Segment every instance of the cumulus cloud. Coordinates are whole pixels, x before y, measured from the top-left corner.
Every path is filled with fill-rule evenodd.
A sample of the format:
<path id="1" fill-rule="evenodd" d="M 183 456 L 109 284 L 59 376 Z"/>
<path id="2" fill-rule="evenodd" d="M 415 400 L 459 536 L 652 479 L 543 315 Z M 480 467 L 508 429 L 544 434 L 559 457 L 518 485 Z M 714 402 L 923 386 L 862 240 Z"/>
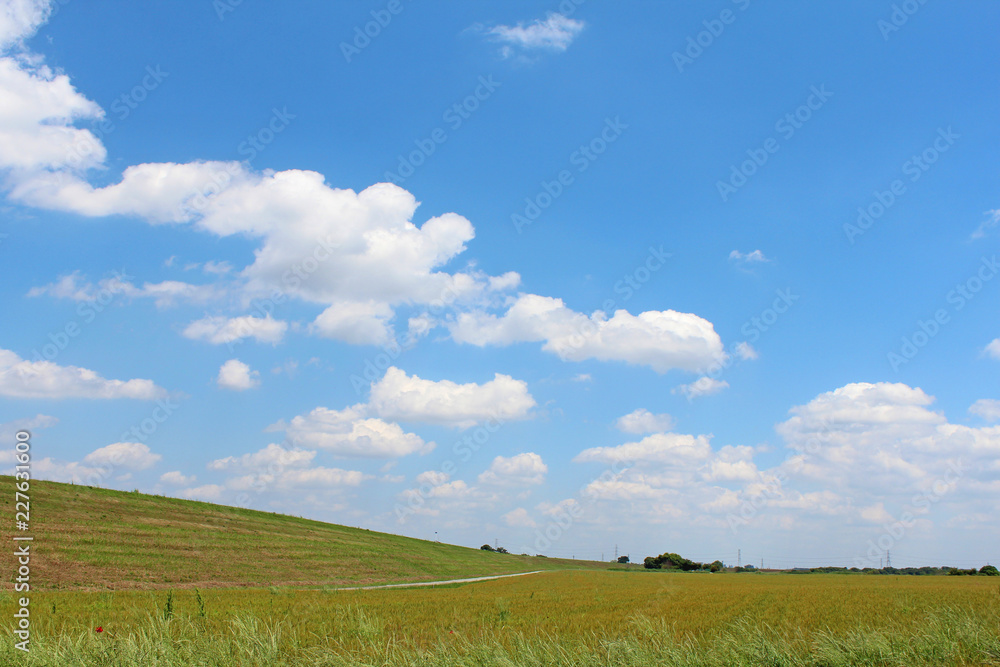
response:
<path id="1" fill-rule="evenodd" d="M 186 476 L 181 471 L 170 471 L 160 475 L 160 481 L 169 484 L 177 486 L 189 486 L 196 481 L 196 475 Z"/>
<path id="2" fill-rule="evenodd" d="M 165 397 L 168 392 L 147 379 L 117 380 L 107 380 L 91 370 L 73 366 L 60 366 L 50 361 L 26 361 L 12 351 L 0 349 L 0 396 L 13 398 L 50 399 L 77 398 L 104 399 L 128 398 L 142 400 L 153 400 Z"/>
<path id="3" fill-rule="evenodd" d="M 746 341 L 738 343 L 735 347 L 735 352 L 742 360 L 755 360 L 759 357 L 758 352 Z"/>
<path id="4" fill-rule="evenodd" d="M 732 261 L 746 263 L 760 263 L 769 262 L 770 260 L 758 249 L 747 253 L 743 253 L 737 250 L 733 250 L 729 255 L 729 259 Z"/>
<path id="5" fill-rule="evenodd" d="M 545 19 L 537 19 L 528 23 L 520 22 L 512 26 L 500 24 L 485 29 L 485 34 L 494 41 L 501 43 L 501 55 L 505 58 L 540 51 L 564 52 L 583 29 L 585 25 L 582 21 L 574 20 L 562 14 L 549 12 Z"/>
<path id="6" fill-rule="evenodd" d="M 996 338 L 989 343 L 984 350 L 985 354 L 994 359 L 1000 360 L 1000 338 Z"/>
<path id="7" fill-rule="evenodd" d="M 460 384 L 447 380 L 435 381 L 423 379 L 415 375 L 409 376 L 397 367 L 389 367 L 382 379 L 371 386 L 370 407 L 381 417 L 393 420 L 435 423 L 464 428 L 492 418 L 502 421 L 525 419 L 536 404 L 527 387 L 527 383 L 499 373 L 495 374 L 494 379 L 482 384 L 472 383 Z"/>
<path id="8" fill-rule="evenodd" d="M 4 423 L 0 423 L 0 442 L 4 442 L 13 443 L 17 432 L 24 430 L 31 432 L 37 429 L 42 429 L 51 427 L 58 423 L 58 419 L 55 417 L 41 414 L 37 414 L 35 417 L 19 419 Z"/>
<path id="9" fill-rule="evenodd" d="M 672 393 L 682 393 L 690 400 L 698 397 L 712 395 L 720 392 L 729 386 L 728 382 L 715 379 L 704 375 L 692 383 L 680 385 L 672 390 Z"/>
<path id="10" fill-rule="evenodd" d="M 929 409 L 935 399 L 922 390 L 899 383 L 854 383 L 820 395 L 808 403 L 792 409 L 790 418 L 776 427 L 790 448 L 801 454 L 785 463 L 785 469 L 798 476 L 825 485 L 874 495 L 885 494 L 887 488 L 901 494 L 924 490 L 953 465 L 963 469 L 963 485 L 969 488 L 983 488 L 984 478 L 998 470 L 996 459 L 1000 454 L 1000 427 L 972 428 L 948 422 L 944 415 Z"/>
<path id="11" fill-rule="evenodd" d="M 640 434 L 670 431 L 675 423 L 673 417 L 668 414 L 654 414 L 645 409 L 638 409 L 619 418 L 616 423 L 616 427 L 621 431 L 632 434 Z"/>
<path id="12" fill-rule="evenodd" d="M 238 457 L 231 456 L 211 461 L 207 466 L 210 471 L 262 471 L 287 468 L 301 468 L 308 467 L 316 456 L 316 452 L 294 448 L 290 449 L 278 444 L 271 444 L 257 452 L 245 454 Z"/>
<path id="13" fill-rule="evenodd" d="M 254 388 L 260 385 L 259 371 L 252 371 L 248 365 L 236 359 L 231 359 L 224 363 L 220 368 L 217 378 L 217 384 L 221 388 L 237 391 L 242 391 Z"/>
<path id="14" fill-rule="evenodd" d="M 208 484 L 197 487 L 183 489 L 178 495 L 183 498 L 211 502 L 221 500 L 226 489 L 223 486 L 215 484 Z"/>
<path id="15" fill-rule="evenodd" d="M 33 58 L 0 57 L 0 88 L 4 95 L 4 103 L 0 109 L 0 168 L 16 174 L 30 174 L 45 178 L 50 174 L 49 169 L 89 168 L 100 165 L 107 156 L 104 147 L 90 131 L 75 127 L 74 123 L 84 120 L 99 120 L 105 115 L 100 107 L 77 92 L 66 75 L 56 74 L 43 65 L 36 64 Z M 0 20 L 8 25 L 0 25 L 0 42 L 8 41 L 10 22 L 8 15 Z"/>
<path id="16" fill-rule="evenodd" d="M 190 323 L 183 332 L 184 337 L 196 340 L 202 340 L 215 344 L 225 344 L 252 337 L 259 342 L 266 342 L 274 344 L 280 343 L 289 326 L 286 322 L 273 319 L 269 316 L 262 318 L 251 316 L 246 316 L 230 318 L 215 316 L 201 319 Z"/>
<path id="17" fill-rule="evenodd" d="M 95 466 L 107 466 L 136 471 L 145 470 L 155 465 L 162 457 L 158 454 L 153 453 L 146 444 L 132 442 L 121 442 L 111 444 L 96 450 L 84 457 L 83 463 Z"/>
<path id="18" fill-rule="evenodd" d="M 517 508 L 508 512 L 501 517 L 508 526 L 515 527 L 520 527 L 533 528 L 537 527 L 537 523 L 530 516 L 526 509 L 522 508 Z"/>
<path id="19" fill-rule="evenodd" d="M 425 454 L 433 450 L 435 443 L 425 441 L 415 434 L 404 432 L 399 425 L 374 418 L 367 417 L 365 405 L 357 405 L 340 411 L 319 407 L 307 414 L 295 417 L 285 428 L 288 438 L 297 445 L 324 450 L 341 457 L 376 458 L 394 458 L 415 453 Z"/>
<path id="20" fill-rule="evenodd" d="M 248 172 L 240 163 L 191 163 L 187 164 L 147 164 L 126 168 L 120 182 L 98 189 L 69 173 L 19 181 L 10 196 L 32 205 L 91 216 L 132 215 L 151 222 L 192 224 L 219 237 L 242 234 L 259 241 L 254 262 L 240 271 L 238 283 L 231 285 L 246 299 L 273 294 L 275 290 L 325 308 L 312 323 L 313 333 L 355 344 L 384 344 L 392 339 L 391 321 L 398 305 L 458 304 L 475 300 L 498 289 L 509 289 L 510 280 L 497 280 L 478 272 L 447 273 L 438 269 L 464 251 L 475 232 L 469 220 L 451 212 L 427 220 L 419 227 L 412 222 L 418 203 L 411 193 L 387 182 L 359 191 L 330 188 L 319 173 L 295 170 L 263 174 Z M 199 194 L 220 178 L 226 185 L 215 187 L 209 199 Z"/>
<path id="21" fill-rule="evenodd" d="M 5 51 L 33 34 L 47 19 L 51 10 L 51 4 L 49 0 L 7 0 L 0 9 L 0 51 Z"/>
<path id="22" fill-rule="evenodd" d="M 501 317 L 481 311 L 462 313 L 450 325 L 451 336 L 456 342 L 477 345 L 508 345 L 520 342 L 544 342 L 542 349 L 555 354 L 564 360 L 579 361 L 590 359 L 621 361 L 636 365 L 645 365 L 662 374 L 674 368 L 698 372 L 726 358 L 722 343 L 711 323 L 695 315 L 673 311 L 647 311 L 635 316 L 624 310 L 617 310 L 610 319 L 603 311 L 597 311 L 589 317 L 566 307 L 561 299 L 522 293 Z"/>
<path id="23" fill-rule="evenodd" d="M 497 456 L 486 471 L 479 475 L 478 479 L 480 483 L 487 484 L 521 486 L 542 484 L 549 469 L 538 454 L 530 452 L 519 454 L 509 458 L 501 456 Z"/>
<path id="24" fill-rule="evenodd" d="M 1000 400 L 992 399 L 978 399 L 969 409 L 969 413 L 978 416 L 987 421 L 1000 421 Z"/>
<path id="25" fill-rule="evenodd" d="M 676 464 L 707 460 L 711 453 L 710 436 L 701 435 L 697 436 L 673 433 L 655 433 L 644 438 L 640 441 L 613 447 L 597 447 L 584 450 L 574 458 L 574 462 L 629 463 L 645 462 L 649 463 Z"/>

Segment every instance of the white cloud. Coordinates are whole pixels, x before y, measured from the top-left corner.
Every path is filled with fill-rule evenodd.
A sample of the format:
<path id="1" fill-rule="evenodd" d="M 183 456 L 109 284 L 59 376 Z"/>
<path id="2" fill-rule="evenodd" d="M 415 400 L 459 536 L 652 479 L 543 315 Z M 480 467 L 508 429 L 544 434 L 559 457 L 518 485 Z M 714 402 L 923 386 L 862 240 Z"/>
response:
<path id="1" fill-rule="evenodd" d="M 709 436 L 701 435 L 697 436 L 673 433 L 655 433 L 644 438 L 638 442 L 629 443 L 614 447 L 597 447 L 584 450 L 573 459 L 576 462 L 631 463 L 653 463 L 673 465 L 688 465 L 692 462 L 706 461 L 712 454 Z"/>
<path id="2" fill-rule="evenodd" d="M 984 351 L 987 355 L 993 359 L 1000 360 L 1000 338 L 996 338 L 987 345 Z"/>
<path id="3" fill-rule="evenodd" d="M 976 415 L 987 421 L 993 422 L 1000 421 L 1000 400 L 992 399 L 978 399 L 969 409 L 969 413 Z"/>
<path id="4" fill-rule="evenodd" d="M 155 465 L 162 457 L 158 454 L 153 453 L 146 444 L 131 442 L 117 442 L 98 449 L 84 457 L 83 463 L 95 466 L 109 466 L 115 468 L 123 468 L 135 471 L 145 470 Z"/>
<path id="5" fill-rule="evenodd" d="M 187 326 L 183 332 L 184 337 L 196 340 L 203 340 L 215 344 L 224 344 L 251 337 L 260 342 L 266 342 L 274 344 L 280 343 L 289 326 L 286 322 L 273 319 L 269 316 L 262 318 L 247 316 L 229 318 L 217 316 L 204 318 L 193 322 Z"/>
<path id="6" fill-rule="evenodd" d="M 586 25 L 582 22 L 558 13 L 548 13 L 545 19 L 537 19 L 529 23 L 520 22 L 513 26 L 497 25 L 489 28 L 484 32 L 494 40 L 502 44 L 501 53 L 505 58 L 519 53 L 543 50 L 558 52 L 564 52 Z"/>
<path id="7" fill-rule="evenodd" d="M 223 364 L 220 368 L 217 378 L 217 383 L 220 388 L 228 389 L 238 391 L 242 391 L 254 388 L 260 385 L 259 371 L 252 371 L 248 365 L 236 359 L 231 359 Z"/>
<path id="8" fill-rule="evenodd" d="M 439 486 L 447 483 L 450 479 L 450 475 L 440 471 L 430 470 L 419 474 L 415 478 L 417 483 L 422 485 Z"/>
<path id="9" fill-rule="evenodd" d="M 209 260 L 202 266 L 202 270 L 206 273 L 217 275 L 224 275 L 229 273 L 234 269 L 229 261 L 221 261 Z"/>
<path id="10" fill-rule="evenodd" d="M 28 293 L 28 297 L 48 296 L 80 302 L 99 302 L 103 304 L 120 295 L 130 299 L 145 298 L 153 299 L 157 307 L 167 307 L 175 305 L 179 302 L 192 303 L 205 303 L 221 298 L 224 290 L 214 285 L 198 285 L 176 281 L 165 281 L 158 283 L 145 283 L 138 288 L 124 272 L 117 272 L 111 277 L 100 281 L 96 284 L 87 281 L 77 271 L 63 276 L 49 285 L 32 287 Z"/>
<path id="11" fill-rule="evenodd" d="M 654 414 L 645 409 L 638 409 L 619 418 L 616 423 L 616 427 L 621 431 L 632 434 L 640 434 L 669 431 L 674 427 L 675 421 L 670 414 Z"/>
<path id="12" fill-rule="evenodd" d="M 522 527 L 533 528 L 537 527 L 537 523 L 532 519 L 526 509 L 522 508 L 517 508 L 508 512 L 501 517 L 508 526 L 515 527 Z"/>
<path id="13" fill-rule="evenodd" d="M 543 483 L 549 469 L 537 453 L 528 452 L 509 457 L 498 456 L 494 459 L 489 468 L 478 477 L 479 482 L 485 484 L 523 486 Z"/>
<path id="14" fill-rule="evenodd" d="M 46 21 L 50 13 L 51 5 L 50 0 L 6 0 L 0 8 L 0 51 L 4 51 L 34 34 L 38 27 Z"/>
<path id="15" fill-rule="evenodd" d="M 394 458 L 414 453 L 426 454 L 435 448 L 433 442 L 426 443 L 416 434 L 404 432 L 399 425 L 374 418 L 366 418 L 365 406 L 357 405 L 340 411 L 319 407 L 304 416 L 297 416 L 285 428 L 288 438 L 296 444 L 324 450 L 343 457 L 378 458 Z"/>
<path id="16" fill-rule="evenodd" d="M 418 227 L 411 221 L 418 204 L 412 194 L 390 183 L 376 184 L 359 193 L 328 187 L 319 173 L 298 170 L 261 174 L 248 172 L 238 163 L 198 163 L 184 164 L 145 164 L 127 168 L 119 183 L 96 189 L 77 177 L 63 173 L 18 182 L 10 195 L 24 203 L 91 216 L 134 215 L 153 223 L 191 223 L 218 236 L 241 234 L 260 240 L 253 263 L 242 269 L 230 288 L 238 291 L 244 300 L 273 294 L 275 290 L 325 308 L 312 325 L 314 333 L 356 344 L 384 344 L 393 338 L 390 322 L 398 305 L 460 304 L 499 289 L 510 289 L 511 281 L 473 272 L 448 273 L 436 270 L 462 253 L 475 232 L 469 220 L 450 212 L 430 219 Z M 212 197 L 204 198 L 198 194 L 217 180 L 224 183 Z"/>
<path id="17" fill-rule="evenodd" d="M 91 370 L 73 366 L 60 366 L 50 361 L 26 361 L 12 351 L 0 349 L 0 396 L 16 398 L 52 399 L 73 398 L 110 399 L 126 398 L 144 400 L 153 400 L 167 396 L 167 392 L 148 379 L 116 380 L 107 380 Z"/>
<path id="18" fill-rule="evenodd" d="M 301 488 L 322 488 L 327 489 L 341 487 L 358 487 L 363 481 L 374 478 L 359 471 L 344 470 L 337 468 L 315 467 L 317 468 L 293 468 L 280 473 L 276 481 L 279 488 L 290 490 L 295 490 Z"/>
<path id="19" fill-rule="evenodd" d="M 24 58 L 4 57 L 0 59 L 0 88 L 3 92 L 4 103 L 0 108 L 0 169 L 6 169 L 18 174 L 44 174 L 38 178 L 49 178 L 48 173 L 42 170 L 57 168 L 89 168 L 102 164 L 107 154 L 102 144 L 90 131 L 73 127 L 74 123 L 81 120 L 95 120 L 103 118 L 104 114 L 100 107 L 77 92 L 66 75 L 56 75 L 48 67 L 31 64 Z"/>
<path id="20" fill-rule="evenodd" d="M 728 382 L 715 379 L 704 375 L 692 383 L 680 385 L 672 390 L 672 393 L 682 393 L 690 400 L 698 397 L 712 395 L 720 392 L 729 386 Z"/>
<path id="21" fill-rule="evenodd" d="M 221 500 L 225 489 L 223 486 L 215 484 L 208 484 L 202 486 L 184 489 L 177 494 L 182 498 L 200 500 L 209 502 Z"/>
<path id="22" fill-rule="evenodd" d="M 179 471 L 170 471 L 161 475 L 160 481 L 169 484 L 179 486 L 189 486 L 196 481 L 196 475 L 186 476 Z"/>
<path id="23" fill-rule="evenodd" d="M 758 352 L 747 342 L 744 341 L 737 344 L 735 350 L 737 356 L 744 360 L 756 360 L 759 356 Z"/>
<path id="24" fill-rule="evenodd" d="M 14 443 L 16 432 L 24 430 L 31 432 L 37 429 L 42 429 L 51 427 L 58 423 L 58 419 L 54 417 L 42 414 L 38 414 L 32 418 L 23 418 L 4 423 L 0 423 L 0 442 Z"/>
<path id="25" fill-rule="evenodd" d="M 747 253 L 743 253 L 737 250 L 733 250 L 729 255 L 729 259 L 733 261 L 747 263 L 760 263 L 769 262 L 770 260 L 758 249 Z"/>
<path id="26" fill-rule="evenodd" d="M 571 310 L 559 299 L 523 293 L 514 301 L 505 314 L 499 317 L 482 311 L 462 313 L 450 325 L 452 337 L 457 342 L 482 346 L 544 341 L 543 350 L 556 354 L 563 360 L 580 361 L 591 359 L 622 361 L 637 365 L 647 365 L 660 374 L 675 368 L 691 371 L 703 370 L 726 357 L 721 341 L 710 322 L 692 314 L 673 311 L 649 311 L 634 315 L 620 309 L 609 319 L 603 311 L 597 311 L 589 317 Z"/>
<path id="27" fill-rule="evenodd" d="M 277 444 L 272 444 L 256 452 L 245 454 L 239 457 L 231 456 L 211 461 L 207 466 L 208 470 L 219 471 L 263 471 L 288 468 L 305 468 L 311 464 L 316 455 L 315 451 L 299 449 L 289 449 Z"/>
<path id="28" fill-rule="evenodd" d="M 409 376 L 399 368 L 389 367 L 382 379 L 371 386 L 370 407 L 381 417 L 393 420 L 435 423 L 464 428 L 492 418 L 502 421 L 527 419 L 536 402 L 529 392 L 525 382 L 497 373 L 492 380 L 482 384 L 471 383 L 461 384 L 446 380 L 436 381 L 422 379 L 415 375 Z"/>
<path id="29" fill-rule="evenodd" d="M 791 449 L 800 452 L 800 456 L 789 460 L 783 467 L 812 483 L 854 492 L 855 497 L 874 497 L 891 493 L 905 494 L 925 490 L 955 465 L 962 470 L 962 486 L 971 489 L 985 482 L 996 468 L 996 460 L 1000 453 L 1000 427 L 973 428 L 949 423 L 943 414 L 928 409 L 935 399 L 923 391 L 900 383 L 854 383 L 820 395 L 805 405 L 789 410 L 793 416 L 776 427 Z"/>
<path id="30" fill-rule="evenodd" d="M 978 239 L 983 238 L 995 228 L 1000 226 L 1000 209 L 991 210 L 986 212 L 988 218 L 981 223 L 971 236 L 971 239 Z"/>
<path id="31" fill-rule="evenodd" d="M 371 300 L 366 302 L 356 302 L 344 301 L 331 306 L 318 315 L 312 326 L 312 330 L 327 338 L 331 338 L 354 344 L 384 345 L 394 337 L 390 323 L 394 314 L 391 306 L 387 303 Z"/>

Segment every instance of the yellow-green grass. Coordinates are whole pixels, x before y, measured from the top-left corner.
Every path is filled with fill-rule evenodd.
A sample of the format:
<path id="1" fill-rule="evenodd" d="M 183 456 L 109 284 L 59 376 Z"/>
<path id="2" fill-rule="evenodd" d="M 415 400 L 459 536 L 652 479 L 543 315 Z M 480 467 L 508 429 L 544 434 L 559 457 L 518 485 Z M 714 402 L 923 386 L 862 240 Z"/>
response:
<path id="1" fill-rule="evenodd" d="M 555 572 L 472 584 L 430 588 L 332 592 L 294 589 L 174 591 L 167 621 L 167 591 L 51 592 L 33 595 L 31 606 L 36 665 L 78 659 L 87 664 L 127 664 L 122 655 L 161 656 L 145 664 L 472 664 L 881 665 L 1000 665 L 1000 590 L 995 579 L 983 577 L 938 577 L 618 572 L 596 571 Z M 0 614 L 11 618 L 15 596 L 7 591 L 0 600 Z M 0 643 L 0 656 L 15 657 L 12 638 Z"/>
<path id="2" fill-rule="evenodd" d="M 500 554 L 277 514 L 158 496 L 35 480 L 30 484 L 32 549 L 31 584 L 35 591 L 77 589 L 129 589 L 364 585 L 445 579 L 573 567 L 608 567 L 604 564 Z M 12 545 L 14 510 L 14 479 L 0 475 L 0 500 L 4 508 L 3 541 Z M 11 547 L 0 550 L 0 567 L 6 591 L 12 589 L 15 566 Z"/>

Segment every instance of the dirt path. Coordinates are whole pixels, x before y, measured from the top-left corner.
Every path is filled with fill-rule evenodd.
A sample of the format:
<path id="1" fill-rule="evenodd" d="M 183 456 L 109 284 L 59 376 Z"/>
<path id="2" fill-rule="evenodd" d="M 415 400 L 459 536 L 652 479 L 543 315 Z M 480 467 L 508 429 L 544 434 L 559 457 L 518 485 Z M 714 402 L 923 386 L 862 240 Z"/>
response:
<path id="1" fill-rule="evenodd" d="M 523 576 L 540 573 L 545 571 L 533 571 L 527 572 L 510 574 L 486 576 L 470 578 L 425 582 L 419 582 L 392 584 L 340 588 L 331 589 L 341 591 L 365 590 L 408 587 L 429 586 L 458 583 L 469 583 L 510 577 Z"/>

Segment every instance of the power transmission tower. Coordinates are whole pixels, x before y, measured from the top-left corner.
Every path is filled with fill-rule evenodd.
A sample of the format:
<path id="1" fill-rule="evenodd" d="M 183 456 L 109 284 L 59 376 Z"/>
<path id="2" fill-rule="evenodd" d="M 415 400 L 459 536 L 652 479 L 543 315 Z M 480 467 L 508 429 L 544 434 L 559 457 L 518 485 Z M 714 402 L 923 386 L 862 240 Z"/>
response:
<path id="1" fill-rule="evenodd" d="M 886 566 L 887 568 L 891 568 L 891 562 L 890 551 L 886 549 Z"/>
<path id="2" fill-rule="evenodd" d="M 616 543 L 615 548 L 615 561 L 617 561 L 619 556 L 618 555 L 618 546 Z"/>
<path id="3" fill-rule="evenodd" d="M 741 549 L 738 549 L 738 567 L 741 567 Z"/>

